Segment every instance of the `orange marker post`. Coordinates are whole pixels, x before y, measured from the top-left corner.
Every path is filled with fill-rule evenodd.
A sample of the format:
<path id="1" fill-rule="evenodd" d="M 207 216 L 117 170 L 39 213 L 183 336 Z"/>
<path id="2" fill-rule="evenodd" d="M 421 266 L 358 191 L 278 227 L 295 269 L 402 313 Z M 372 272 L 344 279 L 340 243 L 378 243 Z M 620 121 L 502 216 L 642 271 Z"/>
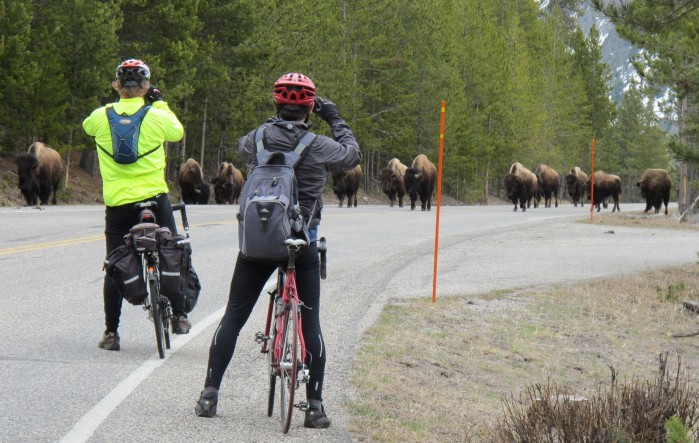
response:
<path id="1" fill-rule="evenodd" d="M 591 144 L 591 160 L 590 191 L 591 206 L 590 211 L 590 220 L 592 224 L 594 221 L 594 210 L 595 206 L 594 193 L 594 174 L 595 152 L 595 145 L 596 143 L 594 135 Z"/>
<path id="2" fill-rule="evenodd" d="M 436 301 L 437 274 L 438 264 L 439 229 L 440 218 L 441 200 L 442 173 L 445 124 L 445 117 L 446 101 L 442 99 L 441 104 L 440 133 L 439 146 L 438 174 L 437 187 L 436 221 L 434 256 L 433 283 L 433 289 L 432 300 L 434 304 Z"/>

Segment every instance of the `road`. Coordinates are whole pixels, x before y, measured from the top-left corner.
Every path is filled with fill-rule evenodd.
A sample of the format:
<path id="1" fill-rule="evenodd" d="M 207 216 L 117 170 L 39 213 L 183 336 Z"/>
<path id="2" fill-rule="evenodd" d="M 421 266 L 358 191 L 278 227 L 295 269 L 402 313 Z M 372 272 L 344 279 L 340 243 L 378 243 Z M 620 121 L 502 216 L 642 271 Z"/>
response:
<path id="1" fill-rule="evenodd" d="M 252 336 L 263 327 L 266 303 L 259 303 L 242 333 L 236 354 L 222 385 L 218 416 L 210 420 L 196 417 L 193 410 L 203 383 L 210 341 L 225 304 L 237 249 L 236 206 L 188 206 L 194 262 L 203 285 L 200 303 L 190 317 L 194 325 L 190 335 L 176 337 L 167 359 L 158 359 L 152 325 L 140 308 L 125 304 L 120 328 L 122 351 L 109 353 L 96 347 L 103 330 L 102 289 L 104 248 L 103 231 L 104 210 L 101 206 L 48 207 L 41 211 L 30 208 L 0 208 L 0 262 L 3 278 L 0 330 L 0 442 L 112 442 L 116 441 L 267 442 L 282 439 L 278 415 L 268 419 L 265 413 L 267 392 L 265 360 Z M 443 207 L 440 213 L 437 301 L 442 297 L 574 280 L 582 280 L 696 262 L 699 245 L 699 232 L 691 231 L 590 225 L 588 210 L 566 204 L 558 208 L 541 208 L 514 213 L 509 206 Z M 436 210 L 423 212 L 385 206 L 341 208 L 327 205 L 320 230 L 328 239 L 328 280 L 322 283 L 322 316 L 328 354 L 325 401 L 334 424 L 327 430 L 304 430 L 301 412 L 296 413 L 285 442 L 351 442 L 347 404 L 357 396 L 347 380 L 364 331 L 375 321 L 386 301 L 398 298 L 432 298 Z M 641 205 L 625 204 L 623 211 L 642 210 Z"/>

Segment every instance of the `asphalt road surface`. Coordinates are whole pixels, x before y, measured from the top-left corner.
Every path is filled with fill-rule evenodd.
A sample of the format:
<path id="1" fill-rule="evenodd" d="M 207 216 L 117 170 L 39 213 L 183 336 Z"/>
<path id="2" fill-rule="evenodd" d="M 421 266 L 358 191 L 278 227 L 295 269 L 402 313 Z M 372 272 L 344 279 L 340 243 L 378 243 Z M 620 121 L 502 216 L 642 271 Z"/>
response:
<path id="1" fill-rule="evenodd" d="M 104 247 L 103 229 L 104 209 L 99 206 L 64 206 L 44 208 L 0 208 L 0 267 L 2 271 L 2 313 L 0 325 L 0 442 L 140 442 L 163 441 L 212 442 L 266 442 L 282 440 L 278 404 L 272 419 L 266 416 L 267 389 L 265 359 L 252 336 L 263 327 L 266 305 L 261 299 L 241 335 L 235 356 L 224 378 L 216 418 L 196 418 L 193 408 L 203 384 L 210 341 L 224 308 L 237 249 L 237 206 L 188 206 L 194 262 L 203 285 L 199 303 L 190 318 L 194 325 L 189 335 L 175 337 L 167 359 L 159 360 L 152 325 L 141 308 L 124 304 L 120 330 L 122 351 L 110 352 L 96 348 L 103 331 L 102 294 Z M 565 203 L 558 208 L 541 208 L 512 213 L 512 206 L 444 207 L 440 211 L 437 302 L 443 297 L 575 280 L 584 280 L 696 262 L 699 245 L 699 231 L 590 225 L 588 210 Z M 348 404 L 357 394 L 347 381 L 364 332 L 376 319 L 386 301 L 397 298 L 432 298 L 437 208 L 428 213 L 379 205 L 344 209 L 327 204 L 320 233 L 328 238 L 328 279 L 322 283 L 322 319 L 328 354 L 324 401 L 334 424 L 327 430 L 304 430 L 302 413 L 296 410 L 286 442 L 350 442 Z M 643 205 L 622 204 L 623 211 L 643 210 Z"/>

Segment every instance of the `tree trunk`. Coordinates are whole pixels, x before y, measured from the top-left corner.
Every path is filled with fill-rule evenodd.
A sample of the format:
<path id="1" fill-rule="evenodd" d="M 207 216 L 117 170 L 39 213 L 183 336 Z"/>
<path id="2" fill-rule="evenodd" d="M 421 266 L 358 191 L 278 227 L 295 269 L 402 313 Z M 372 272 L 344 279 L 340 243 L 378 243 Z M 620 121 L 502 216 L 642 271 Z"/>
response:
<path id="1" fill-rule="evenodd" d="M 181 141 L 180 147 L 179 158 L 179 164 L 183 164 L 185 162 L 186 158 L 186 139 L 187 133 L 186 129 L 185 129 L 183 137 Z M 183 124 L 186 120 L 188 105 L 188 101 L 185 101 L 184 105 L 183 120 L 182 118 Z"/>
<path id="2" fill-rule="evenodd" d="M 207 112 L 208 102 L 208 96 L 205 100 L 202 121 L 202 131 L 201 140 L 200 159 L 199 163 L 204 171 L 205 168 L 204 165 L 205 153 L 205 149 L 206 127 Z"/>
<path id="3" fill-rule="evenodd" d="M 679 213 L 686 213 L 690 208 L 690 204 L 696 199 L 697 193 L 694 184 L 696 179 L 697 171 L 696 165 L 682 162 L 680 165 L 679 172 L 680 176 L 678 206 Z M 688 146 L 689 142 L 686 132 L 686 127 L 685 120 L 688 114 L 688 94 L 687 94 L 677 103 L 678 125 L 679 140 L 683 144 Z M 697 211 L 696 206 L 691 205 L 692 213 Z"/>

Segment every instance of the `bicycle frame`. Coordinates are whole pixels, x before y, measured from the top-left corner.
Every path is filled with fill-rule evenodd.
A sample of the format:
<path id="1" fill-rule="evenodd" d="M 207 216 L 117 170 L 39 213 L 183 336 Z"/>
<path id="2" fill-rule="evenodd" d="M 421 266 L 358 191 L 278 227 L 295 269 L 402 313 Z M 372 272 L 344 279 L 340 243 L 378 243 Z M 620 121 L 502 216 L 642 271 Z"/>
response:
<path id="1" fill-rule="evenodd" d="M 285 434 L 289 429 L 292 409 L 296 407 L 304 411 L 309 407 L 305 401 L 294 404 L 294 392 L 301 384 L 309 382 L 310 372 L 305 363 L 307 352 L 302 330 L 302 321 L 300 309 L 303 305 L 300 300 L 296 284 L 295 260 L 297 251 L 306 246 L 306 241 L 289 239 L 286 243 L 289 252 L 289 256 L 286 266 L 280 266 L 277 271 L 277 282 L 275 287 L 268 291 L 270 298 L 264 333 L 258 332 L 255 336 L 255 340 L 262 345 L 262 353 L 268 355 L 269 375 L 268 416 L 272 416 L 274 406 L 276 379 L 281 378 L 281 412 L 282 430 Z M 328 249 L 324 237 L 318 241 L 321 260 L 321 278 L 325 280 L 325 254 Z"/>

